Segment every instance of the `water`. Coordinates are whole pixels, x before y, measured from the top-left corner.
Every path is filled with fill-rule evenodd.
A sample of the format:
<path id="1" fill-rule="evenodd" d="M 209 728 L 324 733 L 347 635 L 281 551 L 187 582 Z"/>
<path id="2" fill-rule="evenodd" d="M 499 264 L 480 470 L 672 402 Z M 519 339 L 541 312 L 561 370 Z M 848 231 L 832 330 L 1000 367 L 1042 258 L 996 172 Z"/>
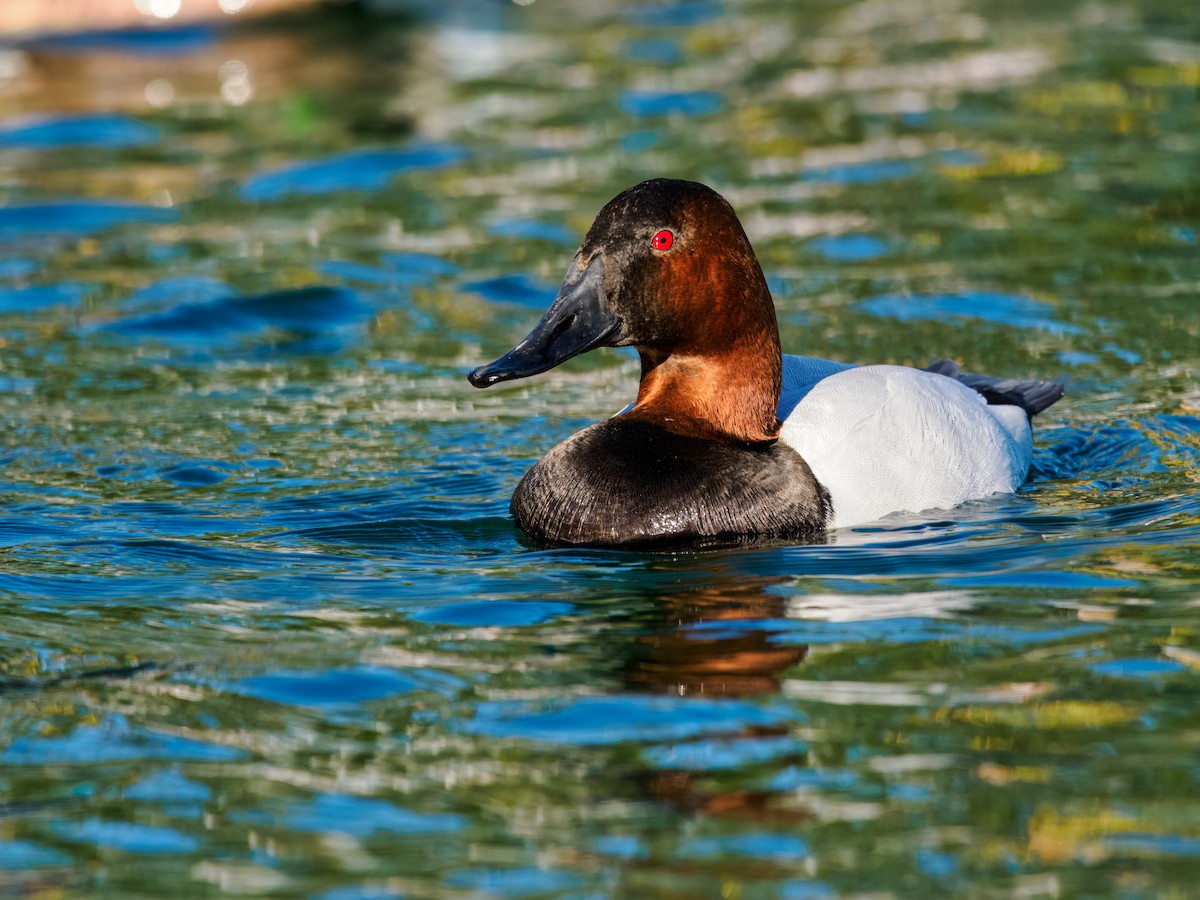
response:
<path id="1" fill-rule="evenodd" d="M 1200 311 L 1199 18 L 1180 3 L 701 2 L 672 5 L 429 5 L 378 18 L 344 10 L 242 26 L 64 38 L 0 50 L 0 397 L 3 409 L 0 598 L 0 890 L 38 895 L 138 896 L 439 897 L 1189 896 L 1200 873 L 1200 770 L 1194 747 L 1200 707 Z M 1066 377 L 1069 395 L 1040 420 L 1034 480 L 1018 495 L 832 535 L 823 543 L 680 555 L 544 549 L 523 541 L 506 514 L 517 478 L 548 446 L 632 398 L 637 361 L 606 350 L 524 383 L 474 392 L 464 373 L 508 349 L 536 319 L 596 209 L 624 187 L 658 174 L 706 180 L 734 202 L 772 280 L 785 349 L 848 360 L 924 363 L 946 356 L 993 375 Z"/>

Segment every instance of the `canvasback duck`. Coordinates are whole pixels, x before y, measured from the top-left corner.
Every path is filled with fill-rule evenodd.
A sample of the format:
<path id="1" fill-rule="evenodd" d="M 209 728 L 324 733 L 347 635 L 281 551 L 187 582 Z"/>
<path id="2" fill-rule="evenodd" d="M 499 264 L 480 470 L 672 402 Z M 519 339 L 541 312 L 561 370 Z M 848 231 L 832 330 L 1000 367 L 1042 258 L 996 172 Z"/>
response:
<path id="1" fill-rule="evenodd" d="M 469 374 L 476 388 L 538 374 L 597 347 L 635 346 L 640 356 L 641 376 L 636 402 L 615 416 L 591 426 L 556 445 L 519 481 L 510 508 L 521 529 L 546 543 L 620 547 L 664 547 L 759 539 L 811 538 L 829 529 L 868 522 L 897 511 L 920 512 L 1018 489 L 1027 475 L 1032 455 L 1031 417 L 1063 396 L 1062 384 L 967 375 L 948 361 L 925 370 L 889 365 L 859 366 L 781 353 L 773 301 L 757 258 L 732 207 L 721 195 L 699 183 L 656 178 L 621 193 L 601 210 L 582 242 L 556 298 L 528 336 L 503 357 Z"/>

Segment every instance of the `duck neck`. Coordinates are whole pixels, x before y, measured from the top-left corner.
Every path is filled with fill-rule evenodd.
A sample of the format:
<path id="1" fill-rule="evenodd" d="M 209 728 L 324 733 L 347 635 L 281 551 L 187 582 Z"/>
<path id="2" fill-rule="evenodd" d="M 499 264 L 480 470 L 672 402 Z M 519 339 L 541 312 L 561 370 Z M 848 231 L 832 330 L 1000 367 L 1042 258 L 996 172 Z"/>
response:
<path id="1" fill-rule="evenodd" d="M 652 348 L 639 348 L 642 372 L 637 401 L 626 417 L 652 422 L 675 433 L 726 443 L 770 443 L 778 438 L 780 425 L 776 415 L 781 387 L 782 362 L 777 330 L 772 326 L 717 352 L 675 350 L 664 354 Z"/>

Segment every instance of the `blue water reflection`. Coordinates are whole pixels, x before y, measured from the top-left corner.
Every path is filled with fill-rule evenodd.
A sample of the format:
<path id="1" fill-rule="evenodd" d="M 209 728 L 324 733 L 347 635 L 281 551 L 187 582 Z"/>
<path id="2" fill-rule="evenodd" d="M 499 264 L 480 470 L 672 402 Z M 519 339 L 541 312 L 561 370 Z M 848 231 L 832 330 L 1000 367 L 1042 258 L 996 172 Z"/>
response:
<path id="1" fill-rule="evenodd" d="M 1173 856 L 1200 857 L 1200 838 L 1168 833 L 1118 833 L 1106 836 L 1103 841 L 1104 849 L 1110 853 L 1122 856 Z"/>
<path id="2" fill-rule="evenodd" d="M 283 820 L 285 826 L 302 831 L 323 832 L 337 832 L 363 838 L 380 831 L 402 834 L 443 834 L 461 831 L 468 823 L 460 816 L 447 813 L 433 814 L 413 812 L 384 801 L 343 795 L 322 794 L 309 803 L 293 804 Z"/>
<path id="3" fill-rule="evenodd" d="M 493 236 L 526 240 L 541 240 L 573 247 L 581 237 L 564 226 L 548 222 L 529 220 L 506 220 L 495 223 L 488 229 Z"/>
<path id="4" fill-rule="evenodd" d="M 792 791 L 807 789 L 841 791 L 849 790 L 859 784 L 860 776 L 852 770 L 833 770 L 790 766 L 772 775 L 769 784 L 771 790 Z"/>
<path id="5" fill-rule="evenodd" d="M 435 255 L 415 252 L 389 252 L 381 255 L 381 261 L 391 268 L 407 276 L 419 280 L 423 283 L 430 283 L 438 277 L 452 276 L 460 272 L 460 267 L 456 264 Z"/>
<path id="6" fill-rule="evenodd" d="M 725 14 L 724 6 L 717 0 L 677 0 L 679 2 L 642 4 L 628 9 L 625 14 L 634 21 L 647 26 L 666 27 L 672 26 L 681 27 L 702 24 L 718 18 Z"/>
<path id="7" fill-rule="evenodd" d="M 228 477 L 228 473 L 220 471 L 220 467 L 189 464 L 178 464 L 163 469 L 160 473 L 161 477 L 178 485 L 186 487 L 204 487 L 219 484 Z"/>
<path id="8" fill-rule="evenodd" d="M 975 319 L 1015 327 L 1037 329 L 1057 334 L 1079 334 L 1083 330 L 1078 326 L 1060 321 L 1053 316 L 1054 308 L 1049 304 L 1022 296 L 982 292 L 966 292 L 959 294 L 885 294 L 862 301 L 858 307 L 873 315 L 906 321 L 921 320 L 942 320 L 957 318 Z"/>
<path id="9" fill-rule="evenodd" d="M 637 117 L 650 117 L 676 115 L 691 117 L 707 116 L 716 112 L 722 107 L 722 98 L 718 93 L 710 91 L 675 92 L 671 91 L 626 91 L 619 94 L 618 103 L 623 111 Z"/>
<path id="10" fill-rule="evenodd" d="M 273 328 L 305 335 L 319 335 L 338 328 L 363 322 L 374 312 L 355 292 L 344 289 L 325 287 L 311 287 L 252 296 L 223 296 L 214 287 L 215 299 L 182 303 L 165 311 L 124 318 L 103 326 L 106 331 L 135 338 L 150 337 L 157 340 L 184 345 L 226 345 Z M 295 345 L 295 349 L 303 349 L 303 345 Z"/>
<path id="11" fill-rule="evenodd" d="M 60 282 L 52 285 L 38 285 L 20 288 L 11 288 L 0 286 L 0 314 L 16 312 L 31 312 L 57 306 L 77 306 L 88 289 L 87 285 L 70 282 Z"/>
<path id="12" fill-rule="evenodd" d="M 992 642 L 1013 646 L 1053 642 L 1101 632 L 1105 626 L 1098 624 L 1078 624 L 1055 628 L 1026 629 L 989 625 L 980 625 L 917 617 L 871 619 L 852 622 L 831 622 L 757 619 L 743 623 L 715 622 L 693 625 L 691 630 L 712 636 L 740 634 L 750 630 L 771 632 L 773 640 L 807 644 L 859 642 L 884 640 L 891 644 L 948 640 Z M 975 581 L 963 578 L 974 585 Z"/>
<path id="13" fill-rule="evenodd" d="M 819 184 L 842 185 L 868 184 L 885 181 L 909 178 L 917 175 L 920 170 L 920 165 L 917 161 L 908 159 L 871 161 L 808 169 L 801 174 L 803 180 Z"/>
<path id="14" fill-rule="evenodd" d="M 644 62 L 671 63 L 678 61 L 681 56 L 681 51 L 677 42 L 669 39 L 643 39 L 629 42 L 625 46 L 625 53 L 631 59 Z"/>
<path id="15" fill-rule="evenodd" d="M 467 732 L 490 737 L 505 737 L 582 746 L 641 740 L 678 740 L 703 734 L 735 732 L 752 725 L 771 725 L 780 722 L 780 713 L 737 701 L 716 701 L 701 699 L 680 699 L 631 695 L 606 697 L 587 697 L 549 704 L 544 709 L 521 703 L 495 701 L 478 704 L 473 717 L 459 725 Z"/>
<path id="16" fill-rule="evenodd" d="M 151 56 L 175 56 L 198 52 L 212 46 L 219 31 L 207 25 L 183 25 L 172 27 L 138 28 L 122 28 L 51 34 L 34 41 L 33 46 L 60 52 L 88 54 L 98 51 L 116 51 Z"/>
<path id="17" fill-rule="evenodd" d="M 411 273 L 388 268 L 382 268 L 360 263 L 338 260 L 325 260 L 317 263 L 314 268 L 319 273 L 348 281 L 397 287 L 413 284 L 427 283 L 427 277 L 420 273 Z"/>
<path id="18" fill-rule="evenodd" d="M 26 840 L 0 839 L 0 870 L 30 870 L 43 867 L 69 865 L 72 859 L 63 853 Z"/>
<path id="19" fill-rule="evenodd" d="M 728 740 L 710 740 L 650 747 L 644 753 L 645 759 L 654 766 L 674 770 L 704 771 L 736 768 L 788 755 L 801 754 L 806 751 L 806 744 L 791 737 L 763 737 L 759 738 L 739 738 Z"/>
<path id="20" fill-rule="evenodd" d="M 404 895 L 398 890 L 385 885 L 373 884 L 364 884 L 360 885 L 350 885 L 333 888 L 313 896 L 313 900 L 402 900 Z"/>
<path id="21" fill-rule="evenodd" d="M 512 304 L 535 309 L 543 309 L 552 302 L 557 292 L 556 287 L 524 274 L 513 274 L 469 282 L 463 285 L 464 290 L 478 294 L 492 302 Z"/>
<path id="22" fill-rule="evenodd" d="M 13 121 L 0 122 L 0 147 L 29 148 L 40 149 L 75 146 L 119 147 L 151 144 L 159 138 L 159 128 L 123 116 L 112 114 L 92 114 L 75 116 L 45 116 Z"/>
<path id="23" fill-rule="evenodd" d="M 1115 659 L 1092 665 L 1090 670 L 1101 675 L 1116 678 L 1146 679 L 1189 672 L 1188 667 L 1179 662 L 1168 659 L 1142 658 L 1128 658 L 1124 659 Z"/>
<path id="24" fill-rule="evenodd" d="M 106 820 L 92 818 L 79 823 L 60 823 L 53 828 L 63 839 L 89 844 L 101 849 L 114 850 L 137 854 L 178 854 L 191 853 L 200 846 L 197 839 L 166 826 Z"/>
<path id="25" fill-rule="evenodd" d="M 781 900 L 832 900 L 838 895 L 829 883 L 799 880 L 787 881 L 781 886 L 780 895 Z"/>
<path id="26" fill-rule="evenodd" d="M 506 898 L 555 894 L 579 886 L 582 882 L 580 878 L 567 872 L 530 867 L 511 869 L 466 869 L 449 872 L 445 880 L 447 885 L 457 890 L 468 890 L 490 897 Z"/>
<path id="27" fill-rule="evenodd" d="M 916 854 L 916 865 L 919 871 L 935 878 L 944 878 L 954 873 L 958 867 L 958 860 L 951 854 L 929 848 L 923 848 Z"/>
<path id="28" fill-rule="evenodd" d="M 231 684 L 230 689 L 241 694 L 277 703 L 319 708 L 340 708 L 421 690 L 445 690 L 456 685 L 457 681 L 430 671 L 403 671 L 374 668 L 358 668 L 345 670 L 281 671 L 245 678 Z"/>
<path id="29" fill-rule="evenodd" d="M 143 726 L 132 725 L 121 716 L 113 714 L 97 725 L 81 725 L 65 736 L 20 737 L 0 752 L 0 762 L 9 765 L 92 765 L 111 762 L 145 760 L 168 760 L 229 761 L 243 756 L 240 750 L 154 730 Z"/>
<path id="30" fill-rule="evenodd" d="M 632 835 L 607 835 L 596 840 L 593 845 L 596 852 L 606 855 L 627 859 L 636 859 L 648 856 L 649 852 L 645 842 Z"/>
<path id="31" fill-rule="evenodd" d="M 569 614 L 574 608 L 571 604 L 549 601 L 532 601 L 518 602 L 498 600 L 449 604 L 420 612 L 412 616 L 413 620 L 433 624 L 455 625 L 469 627 L 517 627 L 533 625 Z"/>
<path id="32" fill-rule="evenodd" d="M 177 211 L 171 208 L 149 206 L 115 200 L 83 199 L 71 200 L 63 199 L 31 204 L 17 204 L 0 207 L 0 239 L 29 235 L 83 235 L 119 225 L 133 223 L 164 223 L 174 221 L 178 216 Z"/>
<path id="33" fill-rule="evenodd" d="M 810 854 L 808 844 L 798 836 L 774 833 L 744 833 L 733 835 L 696 838 L 687 842 L 682 849 L 683 855 L 693 857 L 708 857 L 729 854 L 768 860 L 802 860 Z"/>
<path id="34" fill-rule="evenodd" d="M 864 234 L 847 234 L 849 235 L 830 236 L 814 239 L 807 245 L 809 249 L 831 261 L 840 262 L 859 262 L 877 258 L 889 252 L 889 243 L 879 238 Z"/>
<path id="35" fill-rule="evenodd" d="M 159 280 L 137 290 L 118 304 L 119 309 L 134 311 L 144 307 L 181 305 L 191 303 L 201 304 L 215 300 L 234 297 L 237 292 L 233 287 L 217 279 L 199 275 L 180 275 Z"/>
<path id="36" fill-rule="evenodd" d="M 17 279 L 39 270 L 43 266 L 37 261 L 32 259 L 16 258 L 0 259 L 0 278 L 6 278 Z"/>
<path id="37" fill-rule="evenodd" d="M 153 772 L 137 781 L 123 792 L 124 796 L 131 799 L 162 803 L 204 802 L 211 799 L 212 791 L 208 786 L 187 779 L 176 769 L 164 769 Z"/>
<path id="38" fill-rule="evenodd" d="M 370 192 L 382 189 L 396 176 L 405 172 L 435 170 L 459 164 L 468 157 L 465 149 L 449 144 L 434 144 L 399 149 L 357 150 L 309 161 L 295 163 L 252 176 L 241 185 L 240 194 L 244 199 L 255 202 L 274 201 L 290 195 L 317 195 L 350 190 Z"/>
<path id="39" fill-rule="evenodd" d="M 660 143 L 662 136 L 660 132 L 655 130 L 638 130 L 630 133 L 622 139 L 622 148 L 628 153 L 638 153 L 653 148 Z"/>

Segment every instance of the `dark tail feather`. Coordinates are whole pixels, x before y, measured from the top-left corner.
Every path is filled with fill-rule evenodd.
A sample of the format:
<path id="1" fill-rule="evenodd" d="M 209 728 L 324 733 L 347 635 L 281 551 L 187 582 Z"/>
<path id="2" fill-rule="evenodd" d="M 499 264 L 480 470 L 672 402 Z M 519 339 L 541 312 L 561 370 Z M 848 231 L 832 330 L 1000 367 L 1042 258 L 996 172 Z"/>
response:
<path id="1" fill-rule="evenodd" d="M 1048 408 L 1063 397 L 1065 389 L 1061 382 L 1048 382 L 997 378 L 988 376 L 963 373 L 957 363 L 951 360 L 942 360 L 929 366 L 926 370 L 955 379 L 982 395 L 989 405 L 1012 405 L 1023 409 L 1030 418 Z"/>

